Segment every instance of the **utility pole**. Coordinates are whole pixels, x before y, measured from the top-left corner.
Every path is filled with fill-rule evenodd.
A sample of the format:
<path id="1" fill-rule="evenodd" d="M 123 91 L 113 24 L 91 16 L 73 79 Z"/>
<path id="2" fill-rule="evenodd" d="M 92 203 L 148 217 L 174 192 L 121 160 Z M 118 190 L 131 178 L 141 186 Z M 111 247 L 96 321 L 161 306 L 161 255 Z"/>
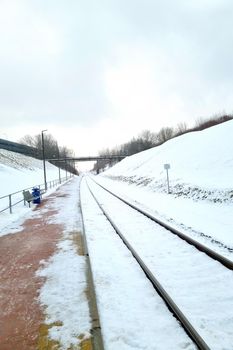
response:
<path id="1" fill-rule="evenodd" d="M 67 180 L 67 159 L 65 157 L 65 164 L 66 178 L 66 182 Z"/>
<path id="2" fill-rule="evenodd" d="M 47 187 L 46 172 L 45 157 L 45 152 L 44 141 L 44 137 L 43 133 L 47 131 L 47 128 L 46 130 L 42 130 L 41 132 L 42 142 L 42 149 L 43 161 L 44 177 L 44 181 L 45 191 L 47 191 Z"/>
<path id="3" fill-rule="evenodd" d="M 57 145 L 58 159 L 58 163 L 59 177 L 59 184 L 61 184 L 61 178 L 60 163 L 60 154 L 58 144 Z"/>

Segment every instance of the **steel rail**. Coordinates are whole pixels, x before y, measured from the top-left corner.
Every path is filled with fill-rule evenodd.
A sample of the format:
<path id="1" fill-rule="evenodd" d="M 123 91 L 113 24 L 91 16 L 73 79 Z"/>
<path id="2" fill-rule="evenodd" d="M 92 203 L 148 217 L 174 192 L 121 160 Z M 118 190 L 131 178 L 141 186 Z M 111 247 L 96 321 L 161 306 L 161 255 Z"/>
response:
<path id="1" fill-rule="evenodd" d="M 134 209 L 136 210 L 150 219 L 163 227 L 179 237 L 183 240 L 184 240 L 191 245 L 196 247 L 199 251 L 201 251 L 206 254 L 213 259 L 217 261 L 223 265 L 227 268 L 231 270 L 233 270 L 233 261 L 232 261 L 218 253 L 208 247 L 188 236 L 174 228 L 166 223 L 162 222 L 162 221 L 143 209 L 138 207 L 122 197 L 116 194 L 102 185 L 100 184 L 92 178 L 90 179 L 106 191 Z"/>
<path id="2" fill-rule="evenodd" d="M 86 182 L 89 190 L 97 204 L 123 242 L 130 251 L 140 266 L 147 277 L 150 281 L 157 292 L 165 302 L 169 310 L 173 313 L 176 318 L 181 324 L 188 336 L 190 337 L 200 350 L 211 350 L 204 340 L 195 329 L 183 313 L 176 304 L 153 274 L 140 257 L 131 245 L 124 236 L 121 231 L 116 224 L 111 218 L 107 212 L 99 202 L 93 192 L 90 188 L 86 180 Z"/>
<path id="3" fill-rule="evenodd" d="M 91 341 L 93 350 L 104 350 L 104 346 L 102 334 L 100 321 L 97 304 L 96 296 L 95 287 L 92 269 L 91 263 L 89 255 L 86 235 L 86 231 L 84 221 L 82 204 L 81 197 L 81 185 L 83 178 L 83 176 L 80 181 L 79 189 L 80 211 L 81 215 L 82 237 L 82 242 L 84 250 L 84 254 L 86 258 L 87 266 L 87 282 L 89 285 L 89 299 L 88 297 L 91 318 L 92 320 L 92 326 L 91 331 L 92 337 Z"/>

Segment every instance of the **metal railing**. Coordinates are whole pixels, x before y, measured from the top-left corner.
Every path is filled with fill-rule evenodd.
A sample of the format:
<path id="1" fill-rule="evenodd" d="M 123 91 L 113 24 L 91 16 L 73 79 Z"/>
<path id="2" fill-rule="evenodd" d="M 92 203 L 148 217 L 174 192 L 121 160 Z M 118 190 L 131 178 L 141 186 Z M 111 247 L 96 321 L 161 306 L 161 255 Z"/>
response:
<path id="1" fill-rule="evenodd" d="M 23 191 L 25 191 L 33 189 L 34 187 L 38 187 L 39 188 L 41 192 L 45 193 L 46 192 L 45 189 L 44 182 L 43 184 L 37 185 L 32 186 L 10 194 L 0 197 L 0 200 L 3 200 L 3 206 L 7 206 L 3 208 L 0 207 L 0 213 L 1 213 L 9 209 L 9 211 L 12 215 L 12 208 L 18 204 L 22 202 L 24 202 L 24 205 L 26 205 L 26 202 L 24 198 L 22 198 L 23 194 Z M 68 180 L 67 176 L 60 179 L 61 180 L 58 179 L 47 181 L 47 189 L 50 189 Z"/>

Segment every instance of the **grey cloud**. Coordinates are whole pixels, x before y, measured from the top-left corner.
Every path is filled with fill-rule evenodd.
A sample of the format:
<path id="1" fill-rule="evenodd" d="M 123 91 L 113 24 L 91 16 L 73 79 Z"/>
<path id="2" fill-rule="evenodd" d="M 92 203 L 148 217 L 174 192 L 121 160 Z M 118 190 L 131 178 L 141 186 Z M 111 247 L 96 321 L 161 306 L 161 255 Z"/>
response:
<path id="1" fill-rule="evenodd" d="M 232 25 L 233 5 L 231 1 L 183 1 L 129 0 L 75 1 L 48 1 L 43 0 L 39 2 L 21 1 L 31 18 L 30 25 L 23 30 L 19 45 L 15 42 L 17 38 L 17 26 L 9 36 L 9 44 L 0 40 L 2 54 L 0 58 L 0 119 L 2 125 L 7 125 L 10 116 L 12 121 L 20 115 L 29 123 L 38 120 L 59 123 L 65 125 L 77 123 L 86 126 L 96 123 L 106 116 L 109 111 L 106 95 L 104 77 L 105 65 L 113 60 L 113 51 L 121 44 L 141 47 L 141 43 L 151 49 L 152 54 L 158 49 L 166 59 L 169 70 L 164 74 L 171 75 L 170 86 L 164 86 L 162 81 L 160 87 L 170 93 L 174 89 L 192 108 L 205 95 L 218 93 L 221 85 L 221 95 L 231 94 L 232 88 L 233 33 L 231 29 Z M 32 33 L 27 33 L 33 25 L 33 16 L 35 16 L 37 25 L 43 20 L 54 29 L 61 41 L 61 51 L 49 53 L 36 45 L 32 36 L 37 33 L 37 28 L 32 27 Z M 14 51 L 8 49 L 11 43 Z M 44 44 L 39 42 L 38 46 Z"/>

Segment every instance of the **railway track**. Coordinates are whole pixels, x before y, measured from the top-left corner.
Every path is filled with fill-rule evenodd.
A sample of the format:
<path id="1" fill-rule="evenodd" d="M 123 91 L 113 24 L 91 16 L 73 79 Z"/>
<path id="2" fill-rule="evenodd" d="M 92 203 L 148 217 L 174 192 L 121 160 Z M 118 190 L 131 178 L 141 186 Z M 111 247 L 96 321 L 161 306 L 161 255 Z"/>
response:
<path id="1" fill-rule="evenodd" d="M 220 254 L 199 242 L 188 236 L 176 229 L 164 222 L 160 220 L 145 210 L 134 204 L 133 204 L 124 198 L 111 191 L 102 185 L 97 182 L 93 179 L 92 179 L 96 184 L 112 195 L 131 207 L 160 225 L 165 228 L 170 232 L 176 235 L 180 238 L 206 254 L 226 267 L 231 270 L 233 270 L 233 261 L 232 261 Z"/>
<path id="2" fill-rule="evenodd" d="M 233 263 L 224 257 L 192 239 L 184 235 L 178 231 L 165 224 L 140 208 L 120 197 L 111 191 L 105 188 L 101 185 L 88 179 L 88 187 L 97 204 L 109 221 L 114 229 L 135 258 L 147 277 L 150 281 L 158 293 L 166 303 L 169 309 L 179 321 L 186 332 L 199 349 L 207 350 L 208 349 L 228 349 L 228 348 L 217 344 L 216 348 L 211 345 L 209 346 L 207 332 L 200 331 L 202 327 L 194 326 L 190 321 L 190 317 L 186 317 L 183 310 L 187 309 L 187 304 L 184 308 L 181 301 L 181 308 L 164 286 L 163 282 L 161 283 L 157 277 L 155 272 L 158 268 L 147 262 L 139 250 L 140 242 L 133 242 L 132 235 L 124 234 L 127 230 L 125 223 L 119 223 L 117 215 L 112 215 L 112 210 L 114 210 L 114 206 L 110 209 L 107 203 L 111 202 L 110 198 L 114 198 L 115 204 L 118 200 L 116 207 L 120 204 L 122 209 L 121 213 L 126 210 L 130 213 L 137 212 L 137 216 L 140 216 L 140 220 L 147 220 L 148 224 L 148 218 L 154 222 L 153 225 L 162 225 L 162 230 L 166 229 L 176 235 L 176 245 L 177 243 L 177 237 L 182 238 L 182 245 L 181 249 L 184 249 L 183 246 L 188 244 L 194 246 L 191 250 L 195 250 L 194 256 L 196 253 L 203 257 L 204 252 L 207 256 L 203 266 L 205 266 L 207 260 L 211 262 L 210 271 L 218 265 L 221 264 L 220 273 L 224 268 L 232 278 L 232 272 L 227 270 L 233 270 Z M 132 215 L 132 220 L 134 214 L 130 214 L 128 215 L 127 225 Z M 233 307 L 232 300 L 228 305 L 228 307 Z M 233 342 L 233 333 L 231 333 L 230 336 Z M 124 206 L 130 208 L 128 209 L 123 209 Z M 225 321 L 230 316 L 226 315 Z M 178 270 L 182 270 L 182 268 L 178 266 Z M 185 250 L 183 254 L 187 254 Z M 207 271 L 207 275 L 211 272 Z M 222 282 L 224 284 L 224 277 Z M 222 284 L 220 290 L 222 291 Z M 168 248 L 172 250 L 174 248 Z M 174 273 L 172 268 L 172 273 Z M 218 281 L 218 276 L 216 280 Z"/>

